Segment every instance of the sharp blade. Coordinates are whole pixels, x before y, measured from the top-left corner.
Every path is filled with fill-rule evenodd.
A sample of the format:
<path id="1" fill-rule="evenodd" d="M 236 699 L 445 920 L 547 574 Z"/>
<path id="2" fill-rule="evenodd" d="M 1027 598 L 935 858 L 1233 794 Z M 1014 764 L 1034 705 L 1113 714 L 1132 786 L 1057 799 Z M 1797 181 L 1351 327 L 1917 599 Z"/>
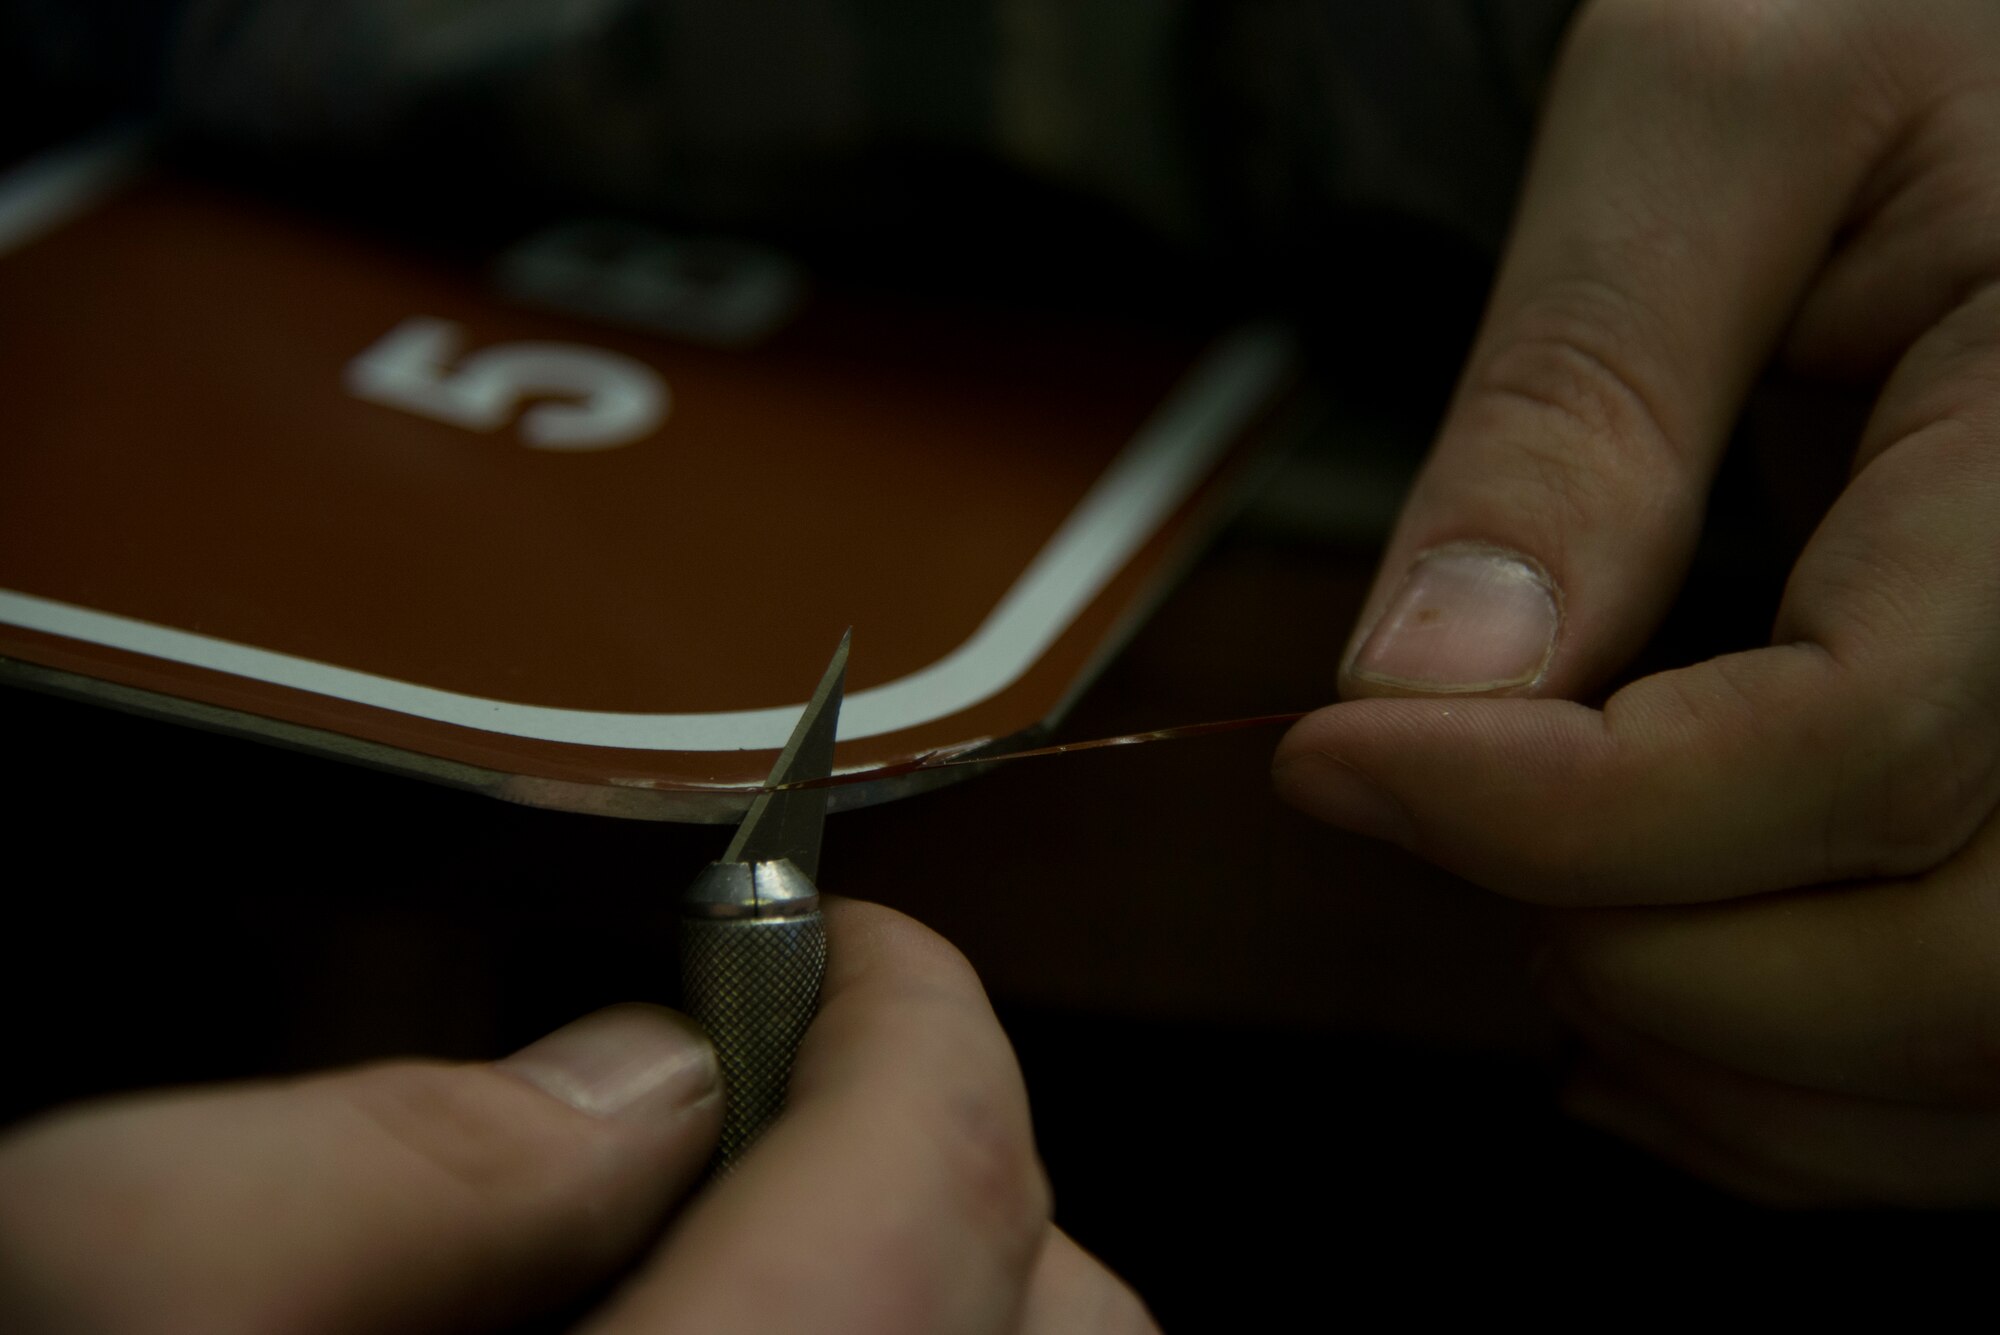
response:
<path id="1" fill-rule="evenodd" d="M 830 789 L 768 791 L 781 785 L 830 776 L 852 629 L 842 639 L 792 734 L 771 771 L 766 790 L 755 799 L 721 860 L 728 862 L 753 862 L 789 858 L 810 880 L 816 878 L 822 832 Z"/>

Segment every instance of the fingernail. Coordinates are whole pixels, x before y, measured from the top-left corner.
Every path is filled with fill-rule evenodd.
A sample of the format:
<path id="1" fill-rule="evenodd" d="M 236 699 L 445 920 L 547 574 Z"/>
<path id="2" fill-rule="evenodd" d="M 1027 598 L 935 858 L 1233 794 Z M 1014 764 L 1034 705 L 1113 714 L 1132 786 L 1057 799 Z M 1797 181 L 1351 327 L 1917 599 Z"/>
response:
<path id="1" fill-rule="evenodd" d="M 1561 615 L 1555 586 L 1539 563 L 1519 553 L 1481 543 L 1452 543 L 1421 554 L 1349 667 L 1353 678 L 1412 691 L 1454 693 L 1496 690 L 1531 684 L 1544 674 L 1554 650 Z"/>
<path id="2" fill-rule="evenodd" d="M 690 1020 L 658 1007 L 628 1005 L 601 1011 L 562 1027 L 497 1064 L 578 1110 L 597 1116 L 641 1119 L 675 1114 L 703 1102 L 720 1088 L 719 1070 L 711 1043 Z"/>

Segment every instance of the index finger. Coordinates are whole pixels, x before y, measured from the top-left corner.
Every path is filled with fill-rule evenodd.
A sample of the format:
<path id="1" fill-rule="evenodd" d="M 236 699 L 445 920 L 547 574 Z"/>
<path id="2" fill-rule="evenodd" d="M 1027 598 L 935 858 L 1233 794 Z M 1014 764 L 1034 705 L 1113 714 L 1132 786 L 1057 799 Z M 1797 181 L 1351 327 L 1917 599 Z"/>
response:
<path id="1" fill-rule="evenodd" d="M 1937 865 L 1963 846 L 2000 798 L 2000 529 L 2000 287 L 1987 287 L 1917 343 L 1889 384 L 1861 446 L 1861 468 L 1800 559 L 1780 610 L 1773 645 L 1645 678 L 1614 694 L 1601 712 L 1567 701 L 1519 699 L 1374 699 L 1338 705 L 1304 719 L 1280 745 L 1276 782 L 1291 801 L 1333 823 L 1392 838 L 1476 882 L 1527 900 L 1570 905 L 1693 902 L 1848 879 L 1912 874 Z"/>
<path id="2" fill-rule="evenodd" d="M 904 916 L 877 906 L 829 899 L 826 909 L 831 949 L 821 1011 L 798 1056 L 787 1111 L 736 1169 L 683 1215 L 654 1259 L 589 1330 L 595 1335 L 673 1330 L 713 1332 L 799 1330 L 879 1334 L 1004 1330 L 1017 1314 L 1048 1223 L 1049 1193 L 1033 1144 L 1026 1094 L 1015 1058 L 968 963 L 949 944 Z"/>

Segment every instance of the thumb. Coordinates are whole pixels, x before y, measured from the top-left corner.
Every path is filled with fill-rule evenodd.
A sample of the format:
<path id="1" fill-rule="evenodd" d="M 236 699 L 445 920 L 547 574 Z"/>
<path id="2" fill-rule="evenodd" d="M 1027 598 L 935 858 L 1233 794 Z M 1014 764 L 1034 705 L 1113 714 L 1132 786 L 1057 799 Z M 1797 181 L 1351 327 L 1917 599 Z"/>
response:
<path id="1" fill-rule="evenodd" d="M 0 1142 L 0 1328 L 202 1332 L 402 1331 L 483 1328 L 548 1309 L 602 1281 L 652 1237 L 666 1210 L 702 1170 L 717 1135 L 721 1099 L 714 1053 L 694 1025 L 658 1008 L 626 1006 L 585 1017 L 498 1064 L 399 1062 L 294 1081 L 135 1097 L 56 1114 Z"/>
<path id="2" fill-rule="evenodd" d="M 1752 6 L 1601 3 L 1585 8 L 1560 63 L 1507 252 L 1485 320 L 1430 460 L 1412 492 L 1342 668 L 1348 696 L 1484 693 L 1573 697 L 1599 685 L 1637 652 L 1675 595 L 1697 537 L 1708 486 L 1742 398 L 1774 347 L 1873 152 L 1858 108 L 1867 104 L 1840 80 L 1786 75 L 1828 67 L 1825 25 L 1769 21 Z"/>

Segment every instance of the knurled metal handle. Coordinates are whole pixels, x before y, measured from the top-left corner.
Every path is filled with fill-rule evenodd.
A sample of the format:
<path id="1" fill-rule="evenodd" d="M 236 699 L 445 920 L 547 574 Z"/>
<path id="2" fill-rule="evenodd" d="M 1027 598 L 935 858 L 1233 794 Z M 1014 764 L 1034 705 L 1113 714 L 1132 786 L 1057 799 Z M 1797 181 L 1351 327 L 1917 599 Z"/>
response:
<path id="1" fill-rule="evenodd" d="M 727 1173 L 756 1138 L 782 1110 L 797 1049 L 817 1010 L 827 954 L 822 914 L 815 910 L 794 916 L 765 918 L 683 917 L 681 938 L 683 1009 L 705 1028 L 716 1049 L 724 1081 L 726 1105 L 715 1170 Z"/>

